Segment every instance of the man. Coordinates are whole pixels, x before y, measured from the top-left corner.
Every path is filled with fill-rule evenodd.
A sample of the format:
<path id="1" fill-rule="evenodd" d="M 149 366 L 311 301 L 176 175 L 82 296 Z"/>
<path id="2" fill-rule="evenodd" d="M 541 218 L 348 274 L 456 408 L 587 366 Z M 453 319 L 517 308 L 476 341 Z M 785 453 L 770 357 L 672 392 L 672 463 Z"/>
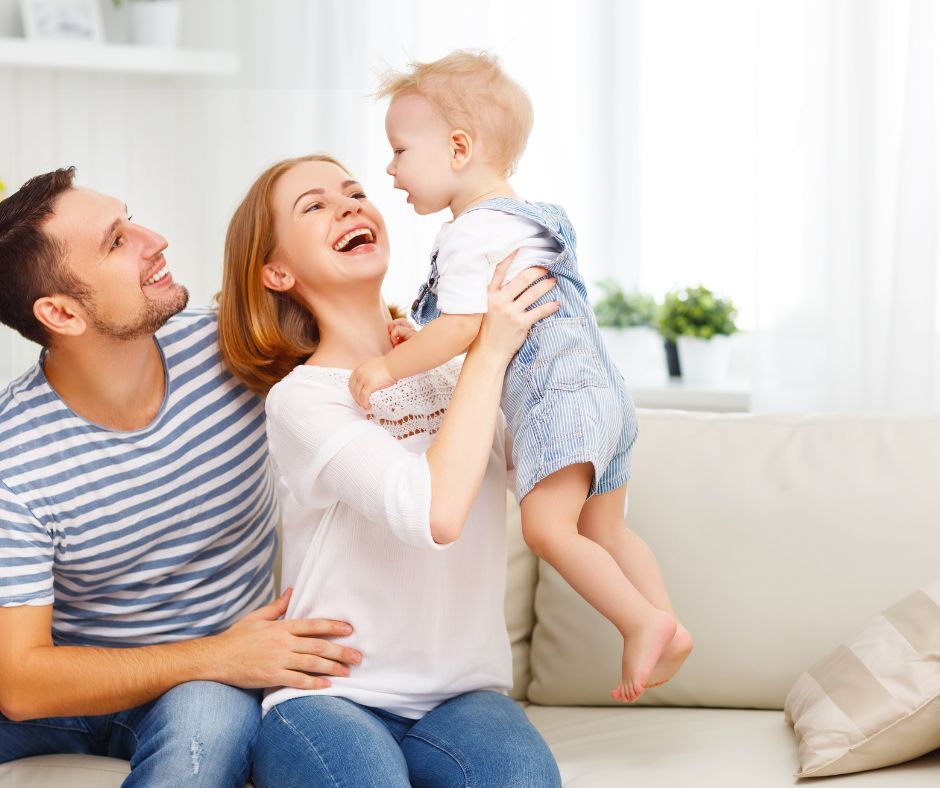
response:
<path id="1" fill-rule="evenodd" d="M 132 222 L 121 201 L 74 185 L 74 167 L 36 176 L 0 205 L 0 320 L 44 347 L 38 363 L 0 394 L 0 761 L 54 752 L 103 754 L 130 759 L 132 770 L 126 785 L 182 785 L 243 786 L 248 776 L 251 747 L 260 721 L 258 688 L 280 685 L 311 689 L 328 685 L 327 675 L 342 675 L 362 656 L 322 638 L 348 633 L 348 623 L 325 620 L 281 620 L 290 592 L 271 603 L 276 507 L 265 441 L 263 404 L 222 368 L 216 345 L 216 317 L 210 310 L 184 311 L 189 296 L 167 268 L 165 238 Z"/>

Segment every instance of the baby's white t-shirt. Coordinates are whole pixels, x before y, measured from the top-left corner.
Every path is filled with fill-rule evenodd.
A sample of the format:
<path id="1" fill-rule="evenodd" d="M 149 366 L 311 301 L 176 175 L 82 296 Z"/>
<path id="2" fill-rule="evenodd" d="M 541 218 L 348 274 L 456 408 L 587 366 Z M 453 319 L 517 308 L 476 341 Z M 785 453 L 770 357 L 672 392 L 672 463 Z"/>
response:
<path id="1" fill-rule="evenodd" d="M 442 226 L 434 242 L 438 275 L 436 290 L 439 309 L 446 314 L 477 314 L 487 312 L 487 289 L 496 265 L 514 250 L 519 249 L 504 278 L 504 283 L 529 266 L 550 263 L 561 250 L 561 246 L 545 228 L 528 218 L 492 209 L 481 208 L 469 211 Z"/>
<path id="2" fill-rule="evenodd" d="M 271 389 L 266 401 L 268 439 L 277 472 L 283 531 L 282 587 L 294 586 L 287 618 L 330 618 L 351 622 L 354 634 L 334 641 L 360 650 L 365 657 L 346 677 L 330 677 L 331 687 L 316 692 L 283 688 L 270 692 L 263 702 L 264 709 L 291 698 L 314 694 L 335 695 L 410 718 L 418 718 L 445 700 L 470 690 L 507 690 L 512 684 L 511 652 L 503 612 L 506 565 L 505 526 L 507 467 L 506 423 L 500 418 L 481 487 L 459 540 L 445 547 L 434 542 L 430 530 L 431 477 L 425 453 L 444 418 L 461 365 L 455 361 L 405 379 L 373 395 L 370 415 L 358 408 L 347 389 L 350 371 L 301 365 Z"/>

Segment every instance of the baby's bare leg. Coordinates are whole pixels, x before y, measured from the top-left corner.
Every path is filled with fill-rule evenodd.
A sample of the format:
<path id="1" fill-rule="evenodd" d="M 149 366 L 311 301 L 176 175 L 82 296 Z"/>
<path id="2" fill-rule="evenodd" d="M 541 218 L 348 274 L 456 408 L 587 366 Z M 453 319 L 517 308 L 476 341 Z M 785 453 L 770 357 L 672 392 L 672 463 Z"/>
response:
<path id="1" fill-rule="evenodd" d="M 662 573 L 654 554 L 644 540 L 624 525 L 623 517 L 625 509 L 627 489 L 625 485 L 610 492 L 590 498 L 582 508 L 578 524 L 579 532 L 597 543 L 610 553 L 629 580 L 650 603 L 662 611 L 675 615 Z M 679 622 L 676 632 L 647 681 L 647 687 L 658 686 L 666 682 L 676 673 L 691 651 L 693 639 L 687 629 Z"/>
<path id="2" fill-rule="evenodd" d="M 578 522 L 593 476 L 593 467 L 589 462 L 564 468 L 539 482 L 521 503 L 523 535 L 530 549 L 553 566 L 576 591 L 617 627 L 625 640 L 620 689 L 625 700 L 636 700 L 643 693 L 644 685 L 676 631 L 675 617 L 653 606 L 629 580 L 609 552 L 600 545 L 578 532 Z"/>

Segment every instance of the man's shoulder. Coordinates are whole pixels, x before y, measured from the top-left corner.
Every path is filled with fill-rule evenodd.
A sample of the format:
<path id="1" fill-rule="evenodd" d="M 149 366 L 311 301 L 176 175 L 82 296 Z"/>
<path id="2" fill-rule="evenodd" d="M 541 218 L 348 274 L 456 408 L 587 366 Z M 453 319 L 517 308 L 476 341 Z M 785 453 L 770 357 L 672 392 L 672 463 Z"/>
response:
<path id="1" fill-rule="evenodd" d="M 33 406 L 37 406 L 46 400 L 52 393 L 42 373 L 41 365 L 38 361 L 17 378 L 10 382 L 0 393 L 0 423 L 15 412 Z"/>
<path id="2" fill-rule="evenodd" d="M 211 307 L 194 307 L 186 309 L 170 318 L 156 333 L 157 338 L 164 347 L 199 334 L 217 334 L 218 326 L 218 310 Z"/>

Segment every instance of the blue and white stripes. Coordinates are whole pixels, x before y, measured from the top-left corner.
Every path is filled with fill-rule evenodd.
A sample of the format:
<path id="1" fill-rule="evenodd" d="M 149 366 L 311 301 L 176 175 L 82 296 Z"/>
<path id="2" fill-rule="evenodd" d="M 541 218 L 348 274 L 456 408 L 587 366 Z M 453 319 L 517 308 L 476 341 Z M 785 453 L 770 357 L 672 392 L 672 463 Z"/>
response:
<path id="1" fill-rule="evenodd" d="M 217 347 L 217 320 L 212 310 L 190 310 L 172 319 L 156 336 L 167 365 L 167 394 L 161 411 L 151 425 L 133 433 L 109 430 L 85 421 L 66 406 L 48 384 L 38 363 L 0 396 L 0 606 L 53 604 L 53 632 L 56 643 L 127 646 L 186 639 L 216 632 L 272 597 L 270 573 L 275 549 L 276 504 L 266 448 L 263 403 L 223 369 Z"/>

